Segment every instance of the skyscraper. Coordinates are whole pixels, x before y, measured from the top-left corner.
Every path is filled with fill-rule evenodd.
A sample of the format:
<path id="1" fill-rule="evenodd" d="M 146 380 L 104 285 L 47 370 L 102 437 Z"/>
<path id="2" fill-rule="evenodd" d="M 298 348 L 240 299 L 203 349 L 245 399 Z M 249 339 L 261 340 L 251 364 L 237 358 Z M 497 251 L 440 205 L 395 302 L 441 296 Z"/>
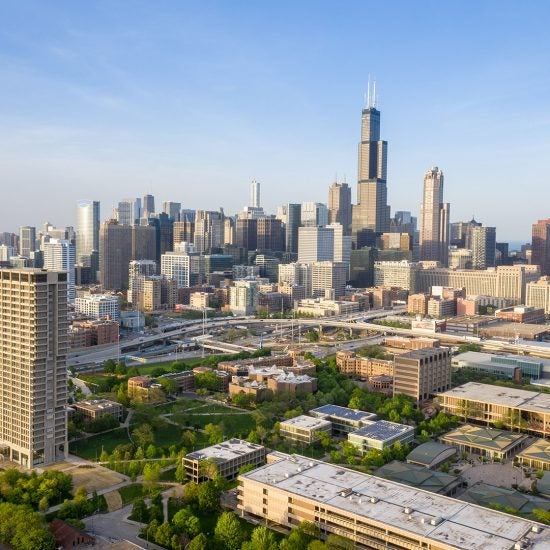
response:
<path id="1" fill-rule="evenodd" d="M 352 220 L 351 189 L 347 183 L 339 183 L 335 182 L 329 187 L 328 208 L 328 224 L 337 223 L 341 224 L 346 235 L 350 234 Z"/>
<path id="2" fill-rule="evenodd" d="M 148 194 L 143 197 L 142 209 L 142 213 L 143 217 L 148 217 L 155 213 L 155 200 L 153 195 L 149 194 Z"/>
<path id="3" fill-rule="evenodd" d="M 120 225 L 133 225 L 139 222 L 141 212 L 141 198 L 127 198 L 120 201 L 116 210 L 116 219 Z"/>
<path id="4" fill-rule="evenodd" d="M 162 205 L 163 212 L 167 214 L 173 221 L 179 221 L 181 208 L 181 203 L 177 202 L 168 201 L 164 201 Z"/>
<path id="5" fill-rule="evenodd" d="M 301 204 L 286 204 L 286 211 L 285 234 L 285 243 L 286 251 L 291 253 L 298 254 L 298 231 L 301 224 Z"/>
<path id="6" fill-rule="evenodd" d="M 427 171 L 424 177 L 423 200 L 421 207 L 420 224 L 420 260 L 425 261 L 440 261 L 445 267 L 448 262 L 449 230 L 449 221 L 450 207 L 449 203 L 443 203 L 443 190 L 444 178 L 443 173 L 438 167 L 434 167 Z"/>
<path id="7" fill-rule="evenodd" d="M 36 249 L 36 228 L 31 226 L 21 226 L 20 229 L 20 247 L 19 251 L 20 255 L 30 259 L 32 251 L 33 253 Z"/>
<path id="8" fill-rule="evenodd" d="M 224 234 L 224 216 L 223 211 L 210 211 L 198 210 L 196 214 L 195 222 L 194 243 L 197 253 L 202 254 L 207 253 L 214 248 L 220 248 L 223 246 Z"/>
<path id="9" fill-rule="evenodd" d="M 69 302 L 74 302 L 75 296 L 75 248 L 74 244 L 67 240 L 50 238 L 48 241 L 43 242 L 42 247 L 44 268 L 49 271 L 67 272 L 67 297 Z"/>
<path id="10" fill-rule="evenodd" d="M 328 221 L 329 217 L 327 205 L 323 203 L 311 202 L 303 202 L 301 206 L 301 226 L 309 227 L 314 226 L 325 226 L 329 223 Z"/>
<path id="11" fill-rule="evenodd" d="M 550 219 L 543 219 L 532 225 L 532 250 L 531 263 L 540 266 L 542 275 L 550 275 Z"/>
<path id="12" fill-rule="evenodd" d="M 470 248 L 472 251 L 472 267 L 475 269 L 486 269 L 489 267 L 494 267 L 496 263 L 496 227 L 475 226 L 471 228 L 471 244 Z"/>
<path id="13" fill-rule="evenodd" d="M 100 215 L 100 205 L 99 201 L 80 201 L 77 203 L 76 218 L 76 263 L 83 266 L 91 268 L 94 281 L 99 267 L 99 237 Z"/>
<path id="14" fill-rule="evenodd" d="M 236 245 L 250 251 L 256 250 L 257 246 L 257 224 L 258 220 L 256 219 L 238 218 L 236 224 Z"/>
<path id="15" fill-rule="evenodd" d="M 260 193 L 260 183 L 255 180 L 254 179 L 251 183 L 251 202 L 250 206 L 254 208 L 260 208 L 260 198 L 261 200 Z"/>
<path id="16" fill-rule="evenodd" d="M 2 330 L 0 341 L 0 370 L 2 382 L 0 386 L 0 444 L 6 458 L 29 468 L 51 463 L 68 454 L 67 423 L 66 417 L 67 389 L 66 355 L 68 350 L 68 334 L 66 274 L 35 269 L 0 270 L 0 326 Z"/>
<path id="17" fill-rule="evenodd" d="M 132 258 L 132 234 L 131 227 L 127 225 L 123 225 L 114 220 L 110 220 L 101 224 L 100 231 L 100 253 L 99 257 L 100 271 L 100 281 L 104 290 L 119 290 L 128 284 L 128 267 L 129 263 Z"/>
<path id="18" fill-rule="evenodd" d="M 390 216 L 390 208 L 387 203 L 387 188 L 386 184 L 387 172 L 387 142 L 380 139 L 380 112 L 376 108 L 376 90 L 375 86 L 371 97 L 370 90 L 366 108 L 362 112 L 361 140 L 358 150 L 358 182 L 357 205 L 353 206 L 352 234 L 355 242 L 357 232 L 363 229 L 368 229 L 378 232 L 389 232 Z"/>

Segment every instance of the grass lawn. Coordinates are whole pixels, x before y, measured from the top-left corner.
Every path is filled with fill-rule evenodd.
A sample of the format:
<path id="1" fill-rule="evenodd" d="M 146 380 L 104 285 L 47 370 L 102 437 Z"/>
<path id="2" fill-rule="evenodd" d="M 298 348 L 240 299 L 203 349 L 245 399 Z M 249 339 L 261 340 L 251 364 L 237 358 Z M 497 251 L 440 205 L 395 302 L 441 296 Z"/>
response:
<path id="1" fill-rule="evenodd" d="M 143 497 L 147 492 L 143 485 L 144 484 L 136 483 L 134 484 L 128 485 L 118 489 L 118 491 L 122 499 L 123 505 L 125 505 L 132 502 L 138 498 Z"/>
<path id="2" fill-rule="evenodd" d="M 223 423 L 224 427 L 224 433 L 229 437 L 234 437 L 238 435 L 248 435 L 251 430 L 255 428 L 255 422 L 251 415 L 247 414 L 218 414 L 194 415 L 187 413 L 186 414 L 173 416 L 172 419 L 177 422 L 183 427 L 188 426 L 198 427 L 202 430 L 208 423 L 216 424 Z"/>
<path id="3" fill-rule="evenodd" d="M 167 481 L 172 482 L 176 481 L 175 478 L 176 467 L 174 467 L 161 472 L 160 479 L 160 481 Z"/>
<path id="4" fill-rule="evenodd" d="M 118 444 L 126 444 L 130 442 L 127 436 L 126 429 L 120 428 L 107 433 L 95 435 L 85 439 L 70 443 L 69 447 L 71 453 L 89 460 L 98 460 L 103 448 L 110 454 Z"/>

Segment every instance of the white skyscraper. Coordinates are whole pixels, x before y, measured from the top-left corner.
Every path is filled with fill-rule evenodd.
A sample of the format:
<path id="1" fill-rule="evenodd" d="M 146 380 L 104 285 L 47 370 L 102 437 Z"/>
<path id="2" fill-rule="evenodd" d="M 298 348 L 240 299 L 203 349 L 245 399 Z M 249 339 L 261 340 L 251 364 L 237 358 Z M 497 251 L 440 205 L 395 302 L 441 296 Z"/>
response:
<path id="1" fill-rule="evenodd" d="M 127 198 L 119 202 L 116 211 L 116 218 L 120 225 L 134 225 L 140 219 L 141 213 L 141 198 Z"/>
<path id="2" fill-rule="evenodd" d="M 67 272 L 67 297 L 69 302 L 74 302 L 75 296 L 75 246 L 69 240 L 55 239 L 50 239 L 42 243 L 42 249 L 44 257 L 44 268 L 49 271 L 63 272 Z"/>
<path id="3" fill-rule="evenodd" d="M 251 202 L 250 206 L 254 208 L 260 208 L 260 199 L 261 201 L 260 192 L 260 182 L 255 181 L 254 179 L 251 183 Z"/>

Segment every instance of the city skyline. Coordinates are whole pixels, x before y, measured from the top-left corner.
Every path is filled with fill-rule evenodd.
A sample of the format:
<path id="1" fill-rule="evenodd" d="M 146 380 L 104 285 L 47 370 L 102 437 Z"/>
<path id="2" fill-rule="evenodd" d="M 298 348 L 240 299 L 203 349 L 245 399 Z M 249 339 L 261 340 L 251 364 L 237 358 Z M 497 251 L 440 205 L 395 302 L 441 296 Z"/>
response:
<path id="1" fill-rule="evenodd" d="M 143 5 L 131 10 L 109 10 L 106 3 L 83 7 L 44 7 L 34 3 L 13 4 L 6 9 L 16 31 L 0 34 L 4 62 L 0 178 L 9 184 L 5 199 L 11 204 L 25 203 L 26 209 L 14 207 L 5 214 L 3 230 L 15 231 L 19 225 L 39 225 L 48 219 L 58 225 L 74 225 L 74 203 L 83 198 L 101 201 L 103 218 L 121 197 L 152 193 L 158 201 L 181 201 L 184 208 L 224 209 L 232 215 L 248 202 L 248 185 L 254 178 L 262 183 L 262 202 L 269 213 L 285 202 L 326 201 L 327 188 L 335 179 L 348 181 L 356 204 L 356 148 L 360 134 L 359 117 L 369 73 L 377 79 L 380 108 L 384 118 L 384 135 L 393 145 L 388 165 L 388 202 L 394 210 L 410 210 L 417 215 L 424 171 L 436 163 L 447 174 L 446 198 L 453 206 L 452 221 L 469 219 L 473 213 L 486 226 L 496 226 L 499 241 L 529 241 L 531 220 L 546 218 L 547 172 L 542 153 L 548 146 L 546 113 L 550 80 L 544 61 L 548 43 L 543 27 L 549 7 L 537 2 L 529 13 L 517 12 L 515 4 L 489 2 L 477 8 L 475 21 L 458 6 L 440 6 L 430 2 L 414 8 L 398 1 L 390 7 L 357 5 L 355 12 L 324 4 L 314 15 L 306 5 L 235 9 L 233 14 L 221 4 L 196 7 L 171 5 L 160 14 Z M 366 17 L 374 17 L 381 40 L 359 49 L 361 25 Z M 524 194 L 537 196 L 537 201 L 524 201 L 525 223 L 516 216 L 518 172 Z M 509 44 L 505 32 L 511 21 L 523 40 Z M 348 29 L 345 42 L 329 28 Z M 424 32 L 426 18 L 433 21 L 430 34 Z M 499 208 L 491 207 L 498 189 Z M 284 19 L 285 34 L 277 27 Z"/>

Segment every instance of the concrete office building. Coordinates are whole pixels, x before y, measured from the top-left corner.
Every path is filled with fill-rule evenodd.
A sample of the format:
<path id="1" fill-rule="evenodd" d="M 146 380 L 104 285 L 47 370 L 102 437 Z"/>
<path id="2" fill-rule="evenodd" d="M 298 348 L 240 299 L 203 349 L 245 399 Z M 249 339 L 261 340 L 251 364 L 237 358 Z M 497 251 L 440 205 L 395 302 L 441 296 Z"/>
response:
<path id="1" fill-rule="evenodd" d="M 344 229 L 344 234 L 349 236 L 351 231 L 352 215 L 351 189 L 347 183 L 339 183 L 335 182 L 329 187 L 328 206 L 328 223 L 332 224 L 336 223 L 341 224 Z"/>
<path id="2" fill-rule="evenodd" d="M 420 264 L 407 261 L 400 261 L 384 262 L 374 261 L 374 285 L 378 287 L 380 286 L 387 287 L 395 287 L 407 290 L 412 293 L 418 292 L 420 285 L 418 275 L 421 270 Z"/>
<path id="3" fill-rule="evenodd" d="M 531 264 L 540 265 L 541 275 L 550 275 L 550 219 L 543 219 L 532 225 L 532 238 L 531 251 L 532 249 Z"/>
<path id="4" fill-rule="evenodd" d="M 421 348 L 394 357 L 394 395 L 399 394 L 409 395 L 416 403 L 422 403 L 435 394 L 448 390 L 451 386 L 451 362 L 448 348 Z"/>
<path id="5" fill-rule="evenodd" d="M 109 319 L 120 323 L 120 306 L 117 296 L 108 294 L 88 294 L 90 295 L 80 296 L 75 299 L 75 313 L 94 319 Z"/>
<path id="6" fill-rule="evenodd" d="M 173 225 L 173 249 L 175 249 L 175 245 L 183 242 L 187 242 L 194 243 L 194 229 L 195 223 L 192 221 L 176 221 Z M 226 221 L 230 220 L 228 218 Z"/>
<path id="7" fill-rule="evenodd" d="M 20 226 L 19 251 L 20 255 L 26 258 L 30 258 L 32 252 L 36 251 L 36 228 L 31 226 Z"/>
<path id="8" fill-rule="evenodd" d="M 427 171 L 424 177 L 423 198 L 421 207 L 419 236 L 420 252 L 420 260 L 425 261 L 437 261 L 446 266 L 448 262 L 449 228 L 450 204 L 443 202 L 443 188 L 444 178 L 443 173 L 437 166 Z"/>
<path id="9" fill-rule="evenodd" d="M 380 139 L 380 111 L 376 109 L 376 93 L 374 89 L 371 97 L 370 90 L 366 108 L 362 109 L 361 139 L 358 149 L 358 181 L 357 204 L 352 207 L 352 238 L 356 244 L 360 230 L 370 230 L 381 233 L 390 231 L 390 208 L 387 203 L 387 142 Z"/>
<path id="10" fill-rule="evenodd" d="M 67 240 L 53 239 L 41 244 L 44 260 L 43 267 L 49 271 L 61 271 L 67 273 L 67 295 L 69 303 L 73 303 L 76 295 L 75 288 L 75 247 L 73 243 Z"/>
<path id="11" fill-rule="evenodd" d="M 200 272 L 200 257 L 192 253 L 174 251 L 165 253 L 161 257 L 161 274 L 169 279 L 174 279 L 177 283 L 178 288 L 187 288 L 196 283 Z"/>
<path id="12" fill-rule="evenodd" d="M 4 458 L 28 468 L 49 464 L 68 455 L 67 422 L 65 409 L 68 397 L 66 357 L 68 350 L 67 287 L 67 274 L 33 269 L 0 270 L 0 375 L 0 451 Z"/>
<path id="13" fill-rule="evenodd" d="M 473 253 L 471 249 L 458 248 L 450 247 L 448 254 L 448 264 L 450 269 L 471 269 L 473 262 Z"/>
<path id="14" fill-rule="evenodd" d="M 96 281 L 97 273 L 99 269 L 99 239 L 100 217 L 100 205 L 99 201 L 78 201 L 76 211 L 76 263 L 83 266 L 91 268 L 92 281 Z"/>
<path id="15" fill-rule="evenodd" d="M 251 199 L 250 206 L 257 209 L 261 208 L 261 185 L 259 181 L 253 180 L 251 183 Z"/>
<path id="16" fill-rule="evenodd" d="M 243 279 L 241 280 L 236 280 L 230 290 L 230 301 L 229 305 L 232 312 L 236 315 L 250 315 L 256 311 L 258 303 L 259 283 L 257 280 L 249 280 Z"/>
<path id="17" fill-rule="evenodd" d="M 474 382 L 469 382 L 438 395 L 437 400 L 444 411 L 468 420 L 490 424 L 500 421 L 507 427 L 513 430 L 519 430 L 541 436 L 546 436 L 550 431 L 550 395 L 516 388 L 510 388 Z"/>
<path id="18" fill-rule="evenodd" d="M 334 232 L 333 228 L 315 226 L 299 227 L 299 233 L 298 262 L 303 263 L 309 263 L 327 261 L 333 261 L 334 257 Z"/>
<path id="19" fill-rule="evenodd" d="M 525 302 L 527 306 L 543 309 L 546 315 L 550 315 L 550 276 L 544 276 L 537 281 L 531 282 L 526 284 L 526 298 Z"/>
<path id="20" fill-rule="evenodd" d="M 123 413 L 124 409 L 122 405 L 117 402 L 105 399 L 97 399 L 93 400 L 78 401 L 70 406 L 82 415 L 84 422 L 88 423 L 103 417 L 108 414 L 116 418 L 119 422 L 123 422 Z"/>
<path id="21" fill-rule="evenodd" d="M 328 223 L 328 206 L 322 203 L 310 202 L 303 202 L 301 205 L 301 227 L 325 227 Z"/>
<path id="22" fill-rule="evenodd" d="M 290 419 L 280 422 L 280 434 L 283 438 L 303 444 L 310 445 L 319 439 L 319 433 L 324 432 L 331 435 L 332 431 L 332 425 L 330 421 L 320 418 L 305 415 L 301 415 Z"/>
<path id="23" fill-rule="evenodd" d="M 188 479 L 193 482 L 198 483 L 210 477 L 212 472 L 204 467 L 205 462 L 209 462 L 215 465 L 218 474 L 223 478 L 230 480 L 236 478 L 240 469 L 244 466 L 251 465 L 255 467 L 265 464 L 266 450 L 263 446 L 238 439 L 230 439 L 230 440 L 187 454 L 183 459 L 183 463 Z"/>
<path id="24" fill-rule="evenodd" d="M 255 218 L 239 218 L 236 222 L 235 242 L 237 247 L 241 247 L 247 251 L 254 251 L 257 247 L 257 224 L 258 220 Z"/>
<path id="25" fill-rule="evenodd" d="M 488 353 L 468 351 L 455 356 L 451 359 L 452 367 L 458 369 L 465 368 L 470 370 L 504 378 L 516 379 L 524 377 L 536 380 L 544 376 L 550 376 L 550 360 L 534 357 L 515 355 L 495 355 Z"/>
<path id="26" fill-rule="evenodd" d="M 313 297 L 323 297 L 331 299 L 335 299 L 344 296 L 348 272 L 348 265 L 343 263 L 338 263 L 327 261 L 325 262 L 316 262 L 311 264 L 311 293 Z"/>
<path id="27" fill-rule="evenodd" d="M 319 528 L 322 539 L 334 533 L 352 541 L 357 548 L 396 549 L 408 550 L 424 548 L 434 550 L 509 550 L 523 547 L 532 550 L 542 550 L 550 546 L 550 530 L 535 522 L 378 477 L 357 472 L 346 468 L 301 456 L 278 454 L 268 456 L 268 464 L 239 477 L 237 508 L 242 517 L 263 524 L 273 523 L 290 530 L 306 520 Z"/>

